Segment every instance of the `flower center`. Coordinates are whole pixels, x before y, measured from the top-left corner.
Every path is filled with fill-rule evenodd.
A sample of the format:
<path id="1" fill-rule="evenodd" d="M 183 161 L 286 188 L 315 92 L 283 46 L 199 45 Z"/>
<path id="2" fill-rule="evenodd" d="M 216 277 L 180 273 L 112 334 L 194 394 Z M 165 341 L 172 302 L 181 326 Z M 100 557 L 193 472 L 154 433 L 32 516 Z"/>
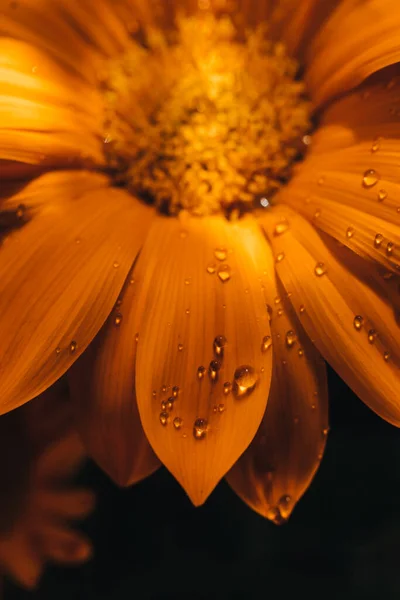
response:
<path id="1" fill-rule="evenodd" d="M 130 48 L 123 56 L 107 65 L 103 83 L 106 102 L 106 114 L 104 146 L 109 168 L 116 183 L 123 185 L 134 195 L 153 204 L 162 212 L 175 214 L 184 209 L 196 215 L 219 213 L 229 214 L 250 210 L 272 196 L 288 179 L 292 164 L 301 157 L 303 136 L 310 130 L 310 106 L 305 96 L 304 84 L 296 78 L 298 67 L 295 61 L 288 57 L 282 44 L 269 42 L 265 24 L 241 37 L 228 17 L 218 18 L 211 15 L 177 19 L 175 30 L 164 32 L 152 29 L 140 30 L 133 36 Z"/>

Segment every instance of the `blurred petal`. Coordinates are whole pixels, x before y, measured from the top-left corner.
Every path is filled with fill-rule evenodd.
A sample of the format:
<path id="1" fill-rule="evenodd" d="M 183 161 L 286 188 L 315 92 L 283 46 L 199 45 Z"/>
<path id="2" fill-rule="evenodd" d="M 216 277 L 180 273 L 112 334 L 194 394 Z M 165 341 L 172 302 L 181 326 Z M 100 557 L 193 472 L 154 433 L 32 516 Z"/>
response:
<path id="1" fill-rule="evenodd" d="M 93 83 L 97 80 L 99 65 L 103 57 L 117 54 L 127 44 L 127 33 L 123 24 L 116 17 L 112 8 L 112 3 L 107 0 L 99 3 L 94 0 L 77 1 L 73 0 L 19 0 L 18 3 L 10 2 L 3 2 L 0 9 L 0 33 L 6 36 L 21 39 L 39 48 L 54 58 L 66 69 Z"/>
<path id="2" fill-rule="evenodd" d="M 92 556 L 92 546 L 89 540 L 82 534 L 76 531 L 70 530 L 55 523 L 50 523 L 40 529 L 40 550 L 47 559 L 59 563 L 78 563 L 87 561 Z"/>
<path id="3" fill-rule="evenodd" d="M 136 363 L 136 389 L 140 414 L 145 432 L 157 455 L 186 490 L 194 504 L 201 504 L 254 437 L 265 409 L 270 384 L 272 352 L 261 352 L 262 338 L 270 333 L 262 286 L 262 256 L 268 249 L 259 228 L 251 217 L 230 223 L 222 217 L 193 218 L 181 213 L 181 219 L 158 218 L 151 230 L 134 271 L 137 293 L 138 349 Z"/>
<path id="4" fill-rule="evenodd" d="M 306 80 L 311 96 L 317 105 L 330 101 L 334 96 L 342 94 L 355 87 L 371 74 L 400 60 L 400 44 L 399 40 L 400 16 L 397 0 L 347 0 L 339 3 L 332 15 L 325 23 L 309 48 L 306 57 Z"/>
<path id="5" fill-rule="evenodd" d="M 0 41 L 0 160 L 18 161 L 43 168 L 77 165 L 86 166 L 93 164 L 100 166 L 104 165 L 102 132 L 103 110 L 101 97 L 96 88 L 89 86 L 76 77 L 67 74 L 43 52 L 23 42 L 3 37 Z M 80 101 L 85 96 L 85 102 Z"/>
<path id="6" fill-rule="evenodd" d="M 89 453 L 108 474 L 120 485 L 133 484 L 154 472 L 161 465 L 148 441 L 141 425 L 134 388 L 135 363 L 137 346 L 135 325 L 134 298 L 137 288 L 129 276 L 127 282 L 114 309 L 103 328 L 88 349 L 75 364 L 69 375 L 72 397 L 76 414 L 76 421 L 84 442 Z"/>
<path id="7" fill-rule="evenodd" d="M 40 513 L 45 513 L 47 517 L 52 515 L 57 518 L 74 519 L 84 518 L 93 511 L 95 503 L 95 497 L 93 493 L 87 490 L 82 490 L 74 489 L 57 490 L 45 489 L 40 492 L 40 511 L 37 518 L 40 520 Z"/>
<path id="8" fill-rule="evenodd" d="M 38 552 L 32 541 L 25 531 L 22 530 L 12 534 L 9 538 L 2 538 L 0 541 L 0 563 L 2 570 L 7 572 L 18 584 L 27 589 L 32 589 L 36 587 L 43 572 L 44 566 L 42 558 Z"/>
<path id="9" fill-rule="evenodd" d="M 361 399 L 384 419 L 398 426 L 400 422 L 399 375 L 400 359 L 399 327 L 391 309 L 375 291 L 357 279 L 339 262 L 307 221 L 286 207 L 279 206 L 265 214 L 262 221 L 275 254 L 284 253 L 285 258 L 276 264 L 278 275 L 285 287 L 306 331 L 318 349 L 338 373 Z M 288 225 L 284 235 L 274 236 L 275 224 L 285 218 Z"/>
<path id="10" fill-rule="evenodd" d="M 66 202 L 54 202 L 19 230 L 9 235 L 0 253 L 0 274 L 3 290 L 0 300 L 2 343 L 0 351 L 0 389 L 2 412 L 7 412 L 42 392 L 62 376 L 85 349 L 103 324 L 112 308 L 144 238 L 151 211 L 123 192 L 112 189 L 101 189 Z"/>
<path id="11" fill-rule="evenodd" d="M 272 258 L 267 258 L 264 272 L 270 276 L 266 286 L 266 298 L 270 307 L 274 307 L 271 324 L 274 361 L 271 389 L 265 414 L 254 440 L 227 475 L 228 482 L 239 496 L 255 511 L 279 524 L 288 518 L 295 505 L 310 484 L 322 457 L 328 430 L 328 393 L 324 362 L 305 333 L 288 301 L 284 298 L 282 286 L 277 284 L 271 263 Z"/>

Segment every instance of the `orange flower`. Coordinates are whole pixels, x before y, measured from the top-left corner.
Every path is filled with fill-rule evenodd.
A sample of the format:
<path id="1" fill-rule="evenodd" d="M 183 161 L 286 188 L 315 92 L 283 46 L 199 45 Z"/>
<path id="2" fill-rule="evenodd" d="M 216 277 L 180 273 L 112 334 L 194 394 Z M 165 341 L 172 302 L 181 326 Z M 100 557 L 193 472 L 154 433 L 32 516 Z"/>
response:
<path id="1" fill-rule="evenodd" d="M 400 425 L 399 375 L 400 347 L 396 314 L 399 309 L 400 205 L 397 157 L 399 81 L 392 67 L 400 60 L 398 38 L 400 15 L 395 0 L 303 0 L 225 0 L 160 2 L 140 0 L 19 0 L 1 8 L 3 38 L 0 42 L 0 156 L 3 180 L 0 218 L 4 226 L 4 243 L 0 253 L 1 314 L 0 385 L 1 408 L 4 413 L 37 396 L 68 372 L 79 428 L 89 453 L 119 484 L 130 484 L 153 472 L 162 460 L 197 505 L 203 502 L 224 474 L 237 493 L 253 508 L 276 523 L 286 519 L 309 484 L 322 457 L 328 429 L 324 357 L 363 401 L 389 422 Z"/>
<path id="2" fill-rule="evenodd" d="M 94 496 L 89 490 L 78 488 L 72 484 L 72 477 L 84 460 L 83 447 L 77 435 L 72 432 L 65 414 L 61 424 L 59 409 L 55 414 L 54 405 L 60 408 L 53 394 L 47 394 L 28 406 L 0 417 L 1 462 L 0 469 L 2 484 L 0 496 L 1 519 L 0 528 L 0 572 L 9 576 L 20 585 L 29 589 L 36 587 L 48 561 L 64 564 L 76 564 L 86 561 L 91 555 L 91 545 L 84 535 L 71 528 L 71 521 L 84 518 L 93 510 Z M 40 422 L 45 411 L 46 435 Z"/>

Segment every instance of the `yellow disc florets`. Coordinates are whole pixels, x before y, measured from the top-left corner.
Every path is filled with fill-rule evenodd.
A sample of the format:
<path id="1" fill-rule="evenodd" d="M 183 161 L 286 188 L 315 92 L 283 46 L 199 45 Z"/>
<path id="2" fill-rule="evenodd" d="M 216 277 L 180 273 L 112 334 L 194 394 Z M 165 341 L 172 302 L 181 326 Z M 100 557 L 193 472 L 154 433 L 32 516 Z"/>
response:
<path id="1" fill-rule="evenodd" d="M 230 19 L 207 16 L 179 19 L 176 29 L 167 33 L 153 30 L 141 32 L 141 42 L 134 39 L 128 53 L 108 65 L 104 85 L 106 101 L 105 148 L 109 166 L 118 182 L 124 184 L 133 194 L 153 203 L 162 211 L 172 215 L 184 208 L 197 215 L 248 210 L 263 196 L 269 197 L 287 180 L 292 162 L 299 157 L 302 136 L 310 129 L 309 105 L 304 95 L 304 84 L 296 80 L 297 64 L 286 55 L 283 44 L 268 42 L 267 27 L 260 26 L 241 41 Z"/>

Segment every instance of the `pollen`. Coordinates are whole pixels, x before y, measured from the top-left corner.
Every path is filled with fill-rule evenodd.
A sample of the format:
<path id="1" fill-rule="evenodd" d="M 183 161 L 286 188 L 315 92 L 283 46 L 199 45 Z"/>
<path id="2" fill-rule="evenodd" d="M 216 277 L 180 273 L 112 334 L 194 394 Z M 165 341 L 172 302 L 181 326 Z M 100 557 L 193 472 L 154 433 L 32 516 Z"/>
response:
<path id="1" fill-rule="evenodd" d="M 298 79 L 298 64 L 286 54 L 284 45 L 268 40 L 268 27 L 264 24 L 244 35 L 238 33 L 229 17 L 216 18 L 210 14 L 178 19 L 174 29 L 163 31 L 148 28 L 133 35 L 129 49 L 119 58 L 105 65 L 101 80 L 105 103 L 104 148 L 108 168 L 116 184 L 124 186 L 135 196 L 154 205 L 163 213 L 174 215 L 184 209 L 198 216 L 221 213 L 228 216 L 248 211 L 259 205 L 262 198 L 271 198 L 289 178 L 293 164 L 302 157 L 302 139 L 310 130 L 310 107 L 303 82 Z"/>

